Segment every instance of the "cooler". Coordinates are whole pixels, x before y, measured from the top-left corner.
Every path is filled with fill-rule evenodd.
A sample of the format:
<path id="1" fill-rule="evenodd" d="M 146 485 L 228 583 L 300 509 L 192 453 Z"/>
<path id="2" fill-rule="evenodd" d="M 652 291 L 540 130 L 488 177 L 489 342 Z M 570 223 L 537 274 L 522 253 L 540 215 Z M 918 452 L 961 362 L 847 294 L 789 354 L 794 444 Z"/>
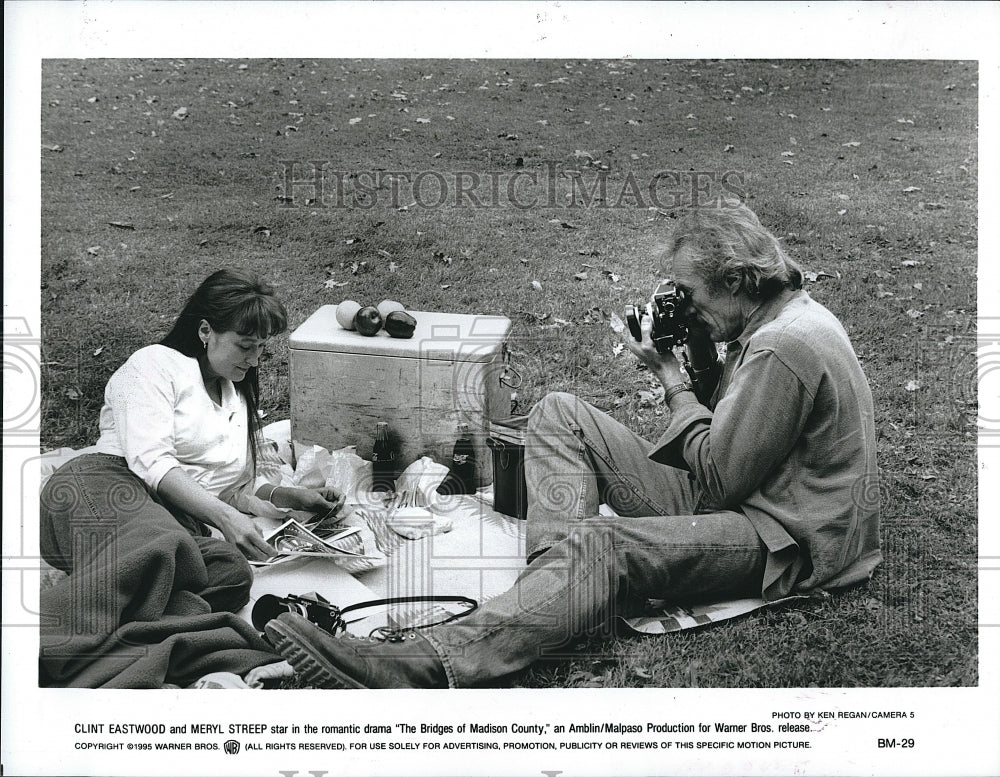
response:
<path id="1" fill-rule="evenodd" d="M 298 442 L 321 445 L 331 450 L 351 445 L 366 459 L 371 457 L 376 423 L 386 421 L 400 470 L 424 454 L 445 465 L 450 461 L 460 422 L 468 423 L 476 453 L 478 486 L 492 482 L 492 459 L 486 445 L 487 425 L 490 418 L 504 418 L 510 415 L 511 392 L 505 376 L 506 343 L 512 323 L 506 317 L 407 311 L 418 322 L 412 339 L 396 339 L 382 331 L 370 338 L 342 328 L 335 319 L 337 305 L 322 306 L 290 335 L 290 390 L 292 438 Z"/>

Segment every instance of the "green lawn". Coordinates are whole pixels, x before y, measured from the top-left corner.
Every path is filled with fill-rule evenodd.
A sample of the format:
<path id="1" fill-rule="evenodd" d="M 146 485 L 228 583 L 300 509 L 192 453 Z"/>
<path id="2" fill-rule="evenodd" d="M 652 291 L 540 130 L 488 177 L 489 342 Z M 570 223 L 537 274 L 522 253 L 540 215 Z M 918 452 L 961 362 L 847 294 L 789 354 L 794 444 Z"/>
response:
<path id="1" fill-rule="evenodd" d="M 662 639 L 629 639 L 579 645 L 578 658 L 539 666 L 512 681 L 530 687 L 591 684 L 724 687 L 976 685 L 978 679 L 976 560 L 976 338 L 977 74 L 974 62 L 709 61 L 52 60 L 42 73 L 42 194 L 43 448 L 92 443 L 107 378 L 133 350 L 159 338 L 197 282 L 216 267 L 239 264 L 256 270 L 276 285 L 296 326 L 322 303 L 396 298 L 413 308 L 511 316 L 515 362 L 526 378 L 516 400 L 522 412 L 549 390 L 573 390 L 648 436 L 664 425 L 650 382 L 616 346 L 609 316 L 647 296 L 657 274 L 649 259 L 674 206 L 698 184 L 711 193 L 740 192 L 810 274 L 809 291 L 841 318 L 851 335 L 876 397 L 886 560 L 870 585 L 839 596 Z M 287 338 L 281 338 L 262 367 L 266 421 L 288 416 Z M 325 200 L 309 185 L 286 183 L 310 177 L 313 162 L 325 163 Z"/>

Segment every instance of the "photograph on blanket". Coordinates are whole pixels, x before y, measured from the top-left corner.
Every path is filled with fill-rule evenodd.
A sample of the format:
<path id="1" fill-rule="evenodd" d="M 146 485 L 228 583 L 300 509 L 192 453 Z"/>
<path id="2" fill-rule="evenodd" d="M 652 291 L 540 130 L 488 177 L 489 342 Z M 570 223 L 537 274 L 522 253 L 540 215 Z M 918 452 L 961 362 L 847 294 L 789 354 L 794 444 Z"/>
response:
<path id="1" fill-rule="evenodd" d="M 252 753 L 264 767 L 291 766 L 238 728 L 256 715 L 275 744 L 314 743 L 304 725 L 335 727 L 369 723 L 394 742 L 412 725 L 439 725 L 467 744 L 513 744 L 512 720 L 578 767 L 616 764 L 606 737 L 585 727 L 623 724 L 677 758 L 678 773 L 736 772 L 749 764 L 686 736 L 656 733 L 655 726 L 705 726 L 699 741 L 737 743 L 738 726 L 758 726 L 778 772 L 813 759 L 831 773 L 852 773 L 861 712 L 892 711 L 899 730 L 873 724 L 862 754 L 872 773 L 934 764 L 882 742 L 945 731 L 986 763 L 977 732 L 1000 714 L 985 698 L 997 681 L 976 561 L 993 551 L 978 514 L 995 408 L 979 392 L 1000 336 L 979 300 L 980 121 L 997 71 L 979 32 L 968 53 L 830 56 L 700 58 L 703 49 L 672 57 L 644 35 L 642 49 L 560 46 L 558 56 L 438 56 L 426 48 L 348 58 L 160 55 L 121 59 L 102 48 L 39 58 L 32 86 L 40 129 L 40 245 L 38 309 L 23 319 L 38 355 L 35 448 L 16 488 L 26 506 L 17 543 L 31 559 L 17 624 L 36 641 L 17 653 L 26 698 L 68 700 L 51 718 L 66 730 L 88 724 L 72 691 L 159 690 L 171 705 L 124 702 L 146 722 L 186 725 L 193 704 L 234 734 L 216 738 L 222 773 Z M 391 773 L 394 762 L 356 752 L 343 773 Z M 401 713 L 390 721 L 381 695 L 324 696 L 319 690 L 393 690 Z M 553 8 L 523 18 L 553 32 Z M 190 690 L 254 690 L 229 701 Z M 944 716 L 949 692 L 963 694 L 962 714 Z M 317 19 L 369 18 L 316 6 Z M 474 719 L 491 738 L 457 737 Z M 69 755 L 85 738 L 62 737 L 55 748 Z M 12 722 L 24 744 L 41 737 Z"/>

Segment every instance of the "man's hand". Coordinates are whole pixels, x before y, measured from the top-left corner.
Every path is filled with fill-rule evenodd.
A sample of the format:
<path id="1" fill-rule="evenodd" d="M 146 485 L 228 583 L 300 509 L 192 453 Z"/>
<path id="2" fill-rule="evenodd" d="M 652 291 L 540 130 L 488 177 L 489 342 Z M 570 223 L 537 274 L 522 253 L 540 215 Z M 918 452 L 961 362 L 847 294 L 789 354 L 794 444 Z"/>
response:
<path id="1" fill-rule="evenodd" d="M 686 380 L 686 376 L 672 351 L 661 353 L 657 351 L 651 339 L 652 319 L 651 315 L 645 315 L 641 320 L 640 326 L 642 334 L 642 341 L 638 342 L 626 333 L 626 344 L 630 351 L 658 378 L 665 388 L 681 383 Z"/>
<path id="2" fill-rule="evenodd" d="M 694 368 L 699 369 L 712 365 L 717 361 L 718 357 L 715 344 L 711 339 L 706 329 L 698 324 L 694 319 L 688 319 L 688 337 L 686 346 L 689 360 Z"/>

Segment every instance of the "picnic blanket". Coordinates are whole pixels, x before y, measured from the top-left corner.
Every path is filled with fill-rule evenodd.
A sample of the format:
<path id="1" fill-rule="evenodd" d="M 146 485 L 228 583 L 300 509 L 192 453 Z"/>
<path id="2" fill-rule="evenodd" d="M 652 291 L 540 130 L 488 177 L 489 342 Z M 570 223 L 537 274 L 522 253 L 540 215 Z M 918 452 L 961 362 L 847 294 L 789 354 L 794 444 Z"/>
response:
<path id="1" fill-rule="evenodd" d="M 145 531 L 140 522 L 132 522 L 117 539 L 114 552 L 98 558 L 41 591 L 40 662 L 40 684 L 44 686 L 102 688 L 158 688 L 167 683 L 188 686 L 207 673 L 224 671 L 242 675 L 259 666 L 281 660 L 252 627 L 234 613 L 212 612 L 209 603 L 195 592 L 205 587 L 208 571 L 195 539 L 179 532 L 168 534 Z"/>

